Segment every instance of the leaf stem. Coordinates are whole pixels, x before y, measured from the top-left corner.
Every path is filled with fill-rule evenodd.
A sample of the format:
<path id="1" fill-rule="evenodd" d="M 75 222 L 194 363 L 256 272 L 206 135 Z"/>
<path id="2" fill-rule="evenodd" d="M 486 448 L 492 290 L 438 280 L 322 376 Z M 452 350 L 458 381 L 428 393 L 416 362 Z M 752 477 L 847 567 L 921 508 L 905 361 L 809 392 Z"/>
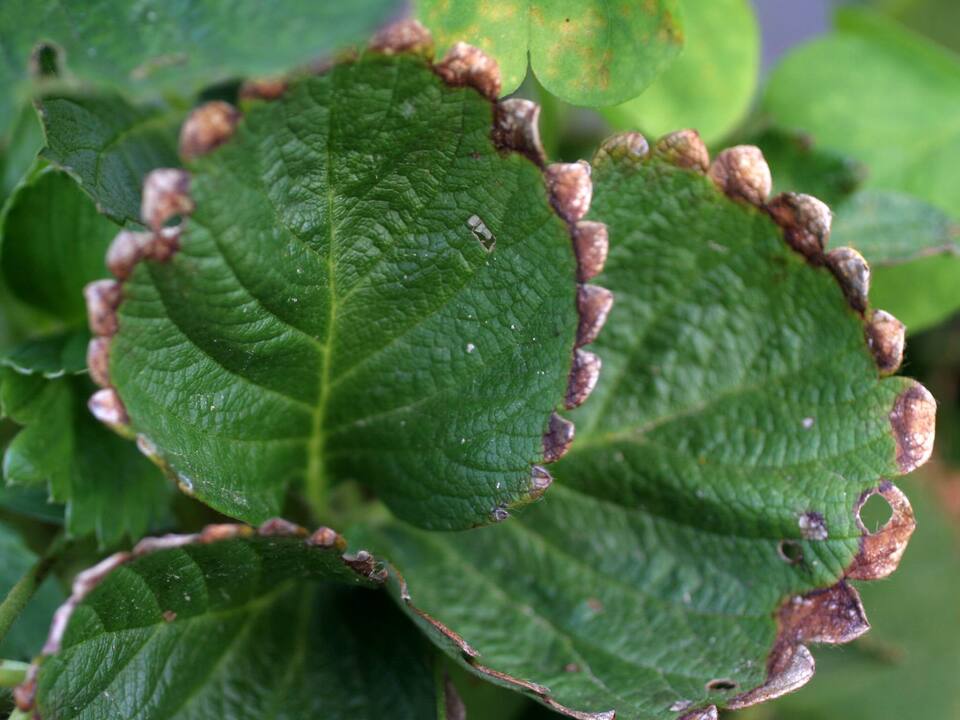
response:
<path id="1" fill-rule="evenodd" d="M 30 666 L 29 663 L 11 660 L 0 659 L 0 688 L 13 688 L 20 684 L 25 680 L 27 672 Z"/>
<path id="2" fill-rule="evenodd" d="M 64 544 L 62 536 L 57 535 L 45 553 L 10 590 L 0 605 L 0 642 L 4 638 L 35 592 L 59 560 Z"/>

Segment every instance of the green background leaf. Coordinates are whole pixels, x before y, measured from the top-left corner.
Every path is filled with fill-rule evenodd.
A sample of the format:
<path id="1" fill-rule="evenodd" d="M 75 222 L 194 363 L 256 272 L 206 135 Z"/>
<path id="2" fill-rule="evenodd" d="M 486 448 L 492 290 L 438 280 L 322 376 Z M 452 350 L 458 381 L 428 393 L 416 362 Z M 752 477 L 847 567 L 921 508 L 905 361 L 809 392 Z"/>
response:
<path id="1" fill-rule="evenodd" d="M 552 700 L 580 712 L 615 711 L 621 719 L 677 718 L 678 710 L 717 704 L 763 683 L 777 631 L 774 612 L 788 595 L 831 586 L 845 576 L 861 542 L 853 507 L 863 491 L 898 473 L 888 416 L 896 396 L 909 382 L 899 377 L 881 381 L 863 338 L 863 320 L 849 307 L 834 277 L 790 249 L 765 212 L 729 201 L 705 177 L 658 160 L 608 159 L 594 167 L 594 215 L 605 219 L 616 242 L 599 281 L 617 293 L 609 324 L 595 347 L 604 359 L 604 372 L 590 402 L 573 413 L 579 435 L 569 454 L 556 465 L 554 485 L 541 502 L 499 526 L 453 535 L 427 534 L 396 522 L 359 538 L 393 561 L 406 580 L 412 603 L 455 631 L 480 653 L 476 663 L 546 687 Z M 804 533 L 804 520 L 819 512 L 826 537 Z M 785 539 L 802 555 L 794 564 L 780 554 Z M 713 679 L 734 682 L 734 689 L 711 690 L 705 686 Z M 452 648 L 430 626 L 424 626 L 441 647 Z"/>
<path id="2" fill-rule="evenodd" d="M 471 88 L 448 88 L 420 59 L 371 56 L 293 84 L 280 101 L 252 105 L 230 142 L 190 165 L 196 210 L 185 223 L 179 252 L 167 263 L 141 263 L 126 284 L 111 348 L 110 373 L 136 431 L 146 435 L 195 496 L 221 512 L 255 522 L 277 513 L 288 483 L 303 482 L 317 507 L 325 484 L 348 477 L 370 484 L 394 512 L 426 527 L 461 528 L 492 521 L 498 507 L 527 502 L 532 497 L 531 465 L 543 461 L 542 434 L 566 387 L 576 326 L 575 262 L 567 225 L 551 210 L 540 169 L 519 154 L 502 154 L 491 144 L 491 104 Z M 493 236 L 492 249 L 473 227 L 478 219 Z"/>
<path id="3" fill-rule="evenodd" d="M 684 47 L 679 57 L 638 97 L 624 104 L 604 110 L 603 115 L 616 129 L 639 130 L 657 136 L 681 127 L 695 127 L 707 143 L 719 140 L 743 119 L 752 102 L 759 76 L 760 36 L 757 22 L 748 0 L 680 0 L 685 35 Z"/>
<path id="4" fill-rule="evenodd" d="M 477 0 L 464 0 L 453 3 L 442 0 L 417 0 L 418 15 L 435 37 L 441 54 L 456 42 L 465 41 L 483 50 L 497 61 L 502 75 L 504 95 L 518 89 L 526 74 L 528 61 L 541 84 L 559 98 L 578 105 L 599 106 L 621 103 L 639 94 L 678 54 L 683 40 L 676 0 L 652 0 L 646 3 L 610 3 L 599 0 L 555 0 L 551 2 L 534 2 L 530 0 L 505 0 L 494 3 Z"/>
<path id="5" fill-rule="evenodd" d="M 336 549 L 308 546 L 301 537 L 256 537 L 193 544 L 143 555 L 114 570 L 83 599 L 70 618 L 60 651 L 42 661 L 38 680 L 37 711 L 44 717 L 113 720 L 118 717 L 245 718 L 425 718 L 438 717 L 432 651 L 382 594 L 349 586 L 376 585 L 347 567 Z"/>

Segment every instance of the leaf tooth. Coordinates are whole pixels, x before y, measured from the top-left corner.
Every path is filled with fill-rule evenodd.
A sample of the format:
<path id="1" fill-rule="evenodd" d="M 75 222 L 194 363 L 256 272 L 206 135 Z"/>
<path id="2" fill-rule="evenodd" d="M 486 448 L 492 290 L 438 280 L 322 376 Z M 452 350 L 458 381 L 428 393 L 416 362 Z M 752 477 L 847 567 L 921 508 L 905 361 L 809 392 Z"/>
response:
<path id="1" fill-rule="evenodd" d="M 327 548 L 335 547 L 342 552 L 346 549 L 347 545 L 346 540 L 330 527 L 322 526 L 312 533 L 307 540 L 307 544 L 313 546 Z"/>
<path id="2" fill-rule="evenodd" d="M 709 168 L 708 175 L 715 185 L 728 196 L 734 199 L 742 200 L 759 207 L 763 206 L 772 191 L 772 179 L 770 169 L 759 148 L 748 145 L 740 145 L 723 150 L 715 159 Z"/>
<path id="3" fill-rule="evenodd" d="M 257 529 L 257 534 L 264 537 L 307 537 L 309 534 L 305 528 L 283 518 L 277 517 L 266 520 Z"/>
<path id="4" fill-rule="evenodd" d="M 611 160 L 624 159 L 640 162 L 649 155 L 650 149 L 647 139 L 639 132 L 621 132 L 606 138 L 601 144 L 594 156 L 592 164 L 598 166 Z"/>
<path id="5" fill-rule="evenodd" d="M 859 312 L 865 312 L 867 307 L 871 273 L 867 262 L 860 253 L 850 247 L 840 247 L 829 251 L 826 256 L 826 263 L 837 279 L 850 305 Z"/>
<path id="6" fill-rule="evenodd" d="M 598 381 L 602 364 L 600 357 L 593 353 L 577 348 L 574 352 L 574 358 L 568 382 L 568 387 L 565 402 L 565 408 L 572 409 L 579 406 L 587 399 L 594 389 Z"/>
<path id="7" fill-rule="evenodd" d="M 550 193 L 552 203 L 559 215 L 569 222 L 575 223 L 581 220 L 587 213 L 591 204 L 592 194 L 591 165 L 582 160 L 575 163 L 556 163 L 548 165 L 545 171 L 548 189 Z"/>
<path id="8" fill-rule="evenodd" d="M 116 428 L 125 428 L 130 422 L 125 408 L 115 388 L 109 387 L 98 391 L 91 396 L 88 402 L 88 407 L 95 418 L 106 425 Z"/>
<path id="9" fill-rule="evenodd" d="M 904 350 L 906 326 L 891 314 L 882 310 L 875 310 L 870 317 L 869 323 L 867 327 L 867 342 L 873 354 L 879 370 L 882 375 L 888 375 L 897 371 L 901 364 Z"/>
<path id="10" fill-rule="evenodd" d="M 355 554 L 342 556 L 343 562 L 360 576 L 380 582 L 386 580 L 386 570 L 380 568 L 374 557 L 367 550 L 360 550 Z"/>
<path id="11" fill-rule="evenodd" d="M 125 280 L 131 275 L 134 267 L 146 255 L 146 249 L 153 240 L 153 234 L 148 232 L 138 232 L 126 230 L 121 230 L 113 240 L 107 252 L 106 259 L 106 264 L 111 273 L 120 280 Z"/>
<path id="12" fill-rule="evenodd" d="M 578 287 L 578 295 L 577 299 L 579 318 L 579 323 L 577 331 L 576 347 L 581 347 L 594 342 L 605 323 L 613 304 L 614 298 L 613 293 L 607 289 L 600 286 L 581 283 Z"/>
<path id="13" fill-rule="evenodd" d="M 539 105 L 529 100 L 521 98 L 509 98 L 496 103 L 493 137 L 494 142 L 500 149 L 517 151 L 542 166 L 546 159 L 539 132 L 539 116 L 541 109 Z"/>
<path id="14" fill-rule="evenodd" d="M 99 280 L 90 283 L 84 287 L 84 293 L 87 309 L 89 326 L 92 333 L 99 336 L 112 336 L 117 332 L 118 324 L 116 312 L 122 298 L 122 293 L 120 284 L 112 280 Z"/>
<path id="15" fill-rule="evenodd" d="M 536 499 L 542 496 L 553 483 L 553 478 L 547 469 L 539 465 L 534 465 L 531 469 L 531 487 L 530 498 Z"/>
<path id="16" fill-rule="evenodd" d="M 935 437 L 936 411 L 937 405 L 935 400 L 926 388 L 919 383 L 913 382 L 895 398 L 889 418 L 896 445 L 896 461 L 901 473 L 906 474 L 926 463 L 932 452 Z"/>
<path id="17" fill-rule="evenodd" d="M 107 337 L 93 337 L 88 344 L 86 359 L 87 366 L 92 380 L 103 389 L 111 385 L 109 378 L 109 357 L 110 339 Z"/>
<path id="18" fill-rule="evenodd" d="M 185 162 L 207 154 L 227 141 L 231 138 L 241 118 L 241 113 L 232 105 L 224 101 L 214 100 L 200 105 L 191 111 L 181 128 L 179 139 L 179 155 Z"/>
<path id="19" fill-rule="evenodd" d="M 710 164 L 709 153 L 698 132 L 691 129 L 685 129 L 671 133 L 660 138 L 654 145 L 654 153 L 679 167 L 707 172 Z"/>
<path id="20" fill-rule="evenodd" d="M 464 42 L 457 42 L 449 51 L 442 61 L 434 66 L 435 71 L 448 85 L 456 87 L 465 86 L 472 87 L 490 100 L 496 100 L 500 93 L 501 87 L 500 71 L 496 61 L 479 49 Z"/>
<path id="21" fill-rule="evenodd" d="M 252 537 L 255 533 L 254 529 L 249 526 L 235 523 L 209 524 L 202 529 L 197 538 L 197 542 L 204 544 L 209 544 L 239 538 L 247 538 Z"/>
<path id="22" fill-rule="evenodd" d="M 575 427 L 573 423 L 554 412 L 550 418 L 547 430 L 543 436 L 544 462 L 549 463 L 556 462 L 566 454 L 573 440 L 575 432 Z"/>
<path id="23" fill-rule="evenodd" d="M 782 227 L 788 244 L 811 261 L 817 263 L 822 262 L 823 252 L 830 234 L 832 219 L 832 213 L 827 205 L 815 197 L 799 193 L 785 192 L 772 199 L 767 206 L 767 210 L 777 224 Z"/>
<path id="24" fill-rule="evenodd" d="M 578 280 L 582 282 L 588 281 L 597 275 L 603 270 L 609 251 L 609 242 L 607 226 L 603 223 L 592 221 L 580 221 L 575 224 L 573 230 L 574 246 L 578 263 Z"/>
<path id="25" fill-rule="evenodd" d="M 432 35 L 420 22 L 414 19 L 404 19 L 391 24 L 376 33 L 368 45 L 370 50 L 387 55 L 392 55 L 402 53 L 413 53 L 429 59 L 433 57 L 435 48 Z"/>
<path id="26" fill-rule="evenodd" d="M 144 181 L 141 209 L 142 221 L 155 231 L 159 231 L 168 220 L 178 215 L 185 215 L 191 213 L 195 207 L 192 199 L 189 194 L 190 184 L 190 176 L 187 171 L 173 168 L 159 168 L 148 173 Z"/>
<path id="27" fill-rule="evenodd" d="M 895 571 L 906 548 L 910 538 L 916 527 L 914 512 L 905 494 L 889 481 L 883 481 L 878 487 L 867 490 L 859 498 L 854 509 L 856 523 L 861 532 L 860 545 L 858 552 L 846 573 L 846 577 L 859 580 L 871 580 L 885 578 Z M 866 528 L 861 519 L 861 512 L 868 499 L 877 494 L 885 499 L 891 510 L 891 516 L 884 526 L 872 533 Z"/>
<path id="28" fill-rule="evenodd" d="M 711 705 L 704 708 L 698 709 L 684 715 L 678 720 L 718 720 L 718 711 L 716 705 Z"/>
<path id="29" fill-rule="evenodd" d="M 490 514 L 491 520 L 495 523 L 503 522 L 504 520 L 508 519 L 510 515 L 509 510 L 502 504 L 494 507 Z"/>
<path id="30" fill-rule="evenodd" d="M 288 82 L 282 78 L 260 78 L 262 79 L 247 80 L 241 86 L 239 92 L 239 98 L 249 100 L 260 100 L 269 101 L 278 99 L 285 93 L 288 87 Z"/>

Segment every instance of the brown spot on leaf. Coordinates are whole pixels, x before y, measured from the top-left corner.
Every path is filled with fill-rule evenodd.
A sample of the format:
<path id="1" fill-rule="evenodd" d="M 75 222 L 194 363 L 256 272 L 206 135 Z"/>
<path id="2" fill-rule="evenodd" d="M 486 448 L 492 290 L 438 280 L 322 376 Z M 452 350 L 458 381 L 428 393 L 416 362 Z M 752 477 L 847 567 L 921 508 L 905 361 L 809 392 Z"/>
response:
<path id="1" fill-rule="evenodd" d="M 110 386 L 109 373 L 109 350 L 110 340 L 106 337 L 94 337 L 89 342 L 87 351 L 86 360 L 91 379 L 98 385 L 105 388 Z"/>
<path id="2" fill-rule="evenodd" d="M 837 279 L 851 307 L 859 312 L 864 312 L 867 308 L 871 274 L 869 265 L 860 253 L 850 247 L 842 247 L 831 250 L 826 256 L 826 263 Z"/>
<path id="3" fill-rule="evenodd" d="M 613 294 L 605 288 L 595 285 L 581 284 L 578 289 L 578 295 L 577 299 L 579 316 L 579 323 L 577 333 L 576 346 L 580 347 L 594 342 L 605 323 L 613 304 Z"/>
<path id="4" fill-rule="evenodd" d="M 344 563 L 359 575 L 370 580 L 383 581 L 386 575 L 385 571 L 378 569 L 378 564 L 373 556 L 368 552 L 364 550 L 360 550 L 354 555 L 344 555 L 342 558 Z"/>
<path id="5" fill-rule="evenodd" d="M 190 174 L 183 170 L 170 168 L 162 168 L 151 171 L 144 180 L 141 208 L 141 220 L 155 231 L 159 231 L 168 220 L 176 216 L 190 214 L 194 208 L 193 199 L 189 196 Z"/>
<path id="6" fill-rule="evenodd" d="M 496 104 L 494 128 L 492 136 L 495 144 L 501 149 L 516 151 L 526 156 L 541 167 L 545 162 L 545 156 L 539 133 L 539 122 L 540 106 L 532 101 L 520 98 L 508 98 Z"/>
<path id="7" fill-rule="evenodd" d="M 118 325 L 116 313 L 122 298 L 121 286 L 113 280 L 99 280 L 87 284 L 83 290 L 87 308 L 88 322 L 91 332 L 95 335 L 109 337 L 117 333 Z"/>
<path id="8" fill-rule="evenodd" d="M 706 172 L 709 168 L 710 163 L 708 150 L 696 130 L 686 129 L 673 132 L 660 138 L 654 146 L 654 153 L 678 167 Z"/>
<path id="9" fill-rule="evenodd" d="M 800 514 L 798 517 L 798 525 L 802 536 L 808 540 L 822 541 L 828 539 L 828 532 L 825 519 L 821 513 L 813 511 L 809 511 Z"/>
<path id="10" fill-rule="evenodd" d="M 772 190 L 772 179 L 770 170 L 759 148 L 754 146 L 740 145 L 723 150 L 709 167 L 708 176 L 726 195 L 734 199 L 745 201 L 758 207 L 764 204 Z"/>
<path id="11" fill-rule="evenodd" d="M 935 435 L 936 413 L 936 402 L 932 395 L 922 385 L 914 382 L 897 396 L 889 417 L 896 445 L 896 462 L 901 472 L 905 474 L 911 472 L 925 463 L 932 453 Z"/>
<path id="12" fill-rule="evenodd" d="M 716 705 L 710 705 L 705 708 L 699 709 L 682 716 L 679 720 L 718 720 L 718 711 Z M 681 710 L 686 708 L 680 708 L 677 710 L 673 710 L 677 703 L 671 706 L 671 710 L 676 711 Z"/>
<path id="13" fill-rule="evenodd" d="M 96 419 L 109 426 L 117 428 L 123 428 L 129 424 L 129 419 L 126 410 L 115 389 L 108 387 L 100 390 L 93 394 L 88 402 L 88 408 Z"/>
<path id="14" fill-rule="evenodd" d="M 902 362 L 905 342 L 906 326 L 891 314 L 881 310 L 877 310 L 872 313 L 866 332 L 867 342 L 873 354 L 878 368 L 882 375 L 892 374 L 898 370 Z"/>
<path id="15" fill-rule="evenodd" d="M 858 552 L 846 573 L 847 577 L 859 580 L 871 580 L 887 577 L 895 571 L 905 550 L 916 525 L 913 510 L 905 494 L 888 481 L 884 481 L 876 488 L 864 492 L 857 501 L 854 510 L 856 522 L 862 534 L 860 538 Z M 889 519 L 880 529 L 872 533 L 866 528 L 860 517 L 861 510 L 870 498 L 875 495 L 882 496 L 890 506 L 891 514 Z"/>
<path id="16" fill-rule="evenodd" d="M 650 149 L 646 138 L 638 132 L 621 132 L 605 139 L 601 144 L 594 157 L 593 162 L 595 166 L 612 160 L 629 159 L 638 162 L 647 157 Z"/>
<path id="17" fill-rule="evenodd" d="M 592 221 L 580 221 L 575 224 L 573 230 L 573 237 L 578 266 L 578 281 L 585 282 L 602 272 L 609 250 L 609 243 L 607 226 L 603 223 Z"/>
<path id="18" fill-rule="evenodd" d="M 208 153 L 229 140 L 241 118 L 241 114 L 235 107 L 224 101 L 215 100 L 203 104 L 193 109 L 181 128 L 179 139 L 179 154 L 183 160 L 188 161 Z"/>
<path id="19" fill-rule="evenodd" d="M 327 548 L 335 547 L 341 551 L 345 550 L 347 546 L 345 539 L 332 529 L 324 526 L 319 528 L 311 534 L 307 541 L 308 544 L 313 546 Z"/>
<path id="20" fill-rule="evenodd" d="M 434 66 L 435 71 L 448 85 L 456 87 L 465 86 L 472 87 L 490 100 L 496 100 L 500 93 L 501 83 L 499 67 L 493 59 L 477 48 L 459 41 L 450 50 L 441 62 Z"/>
<path id="21" fill-rule="evenodd" d="M 814 263 L 822 262 L 823 252 L 830 234 L 832 215 L 828 206 L 813 196 L 797 193 L 787 192 L 777 196 L 767 205 L 767 209 L 774 221 L 783 228 L 785 237 L 789 245 Z"/>
<path id="22" fill-rule="evenodd" d="M 265 537 L 277 536 L 284 537 L 307 537 L 308 531 L 304 528 L 283 518 L 273 518 L 266 521 L 260 525 L 257 531 L 258 535 Z"/>
<path id="23" fill-rule="evenodd" d="M 369 49 L 387 55 L 392 55 L 400 53 L 413 53 L 428 58 L 432 58 L 434 53 L 434 43 L 431 33 L 421 23 L 414 19 L 404 19 L 390 25 L 378 32 L 369 43 Z"/>
<path id="24" fill-rule="evenodd" d="M 550 418 L 547 430 L 543 436 L 544 462 L 549 463 L 555 462 L 563 457 L 569 449 L 575 435 L 575 425 L 554 412 Z"/>
<path id="25" fill-rule="evenodd" d="M 270 79 L 249 80 L 244 82 L 240 88 L 239 95 L 240 99 L 275 100 L 282 96 L 288 88 L 288 84 L 286 80 L 278 78 Z"/>
<path id="26" fill-rule="evenodd" d="M 599 378 L 601 367 L 601 358 L 595 354 L 578 348 L 574 352 L 574 359 L 568 382 L 568 387 L 565 402 L 565 408 L 572 409 L 579 406 L 587 399 L 594 389 Z"/>
<path id="27" fill-rule="evenodd" d="M 551 197 L 552 203 L 558 214 L 569 222 L 574 223 L 580 220 L 585 216 L 589 209 L 592 197 L 591 166 L 583 160 L 576 163 L 555 163 L 548 166 L 545 171 L 547 184 Z"/>
<path id="28" fill-rule="evenodd" d="M 177 613 L 171 610 L 167 610 L 162 613 L 163 620 L 167 623 L 171 623 L 177 619 Z"/>
<path id="29" fill-rule="evenodd" d="M 553 482 L 553 478 L 547 469 L 539 465 L 534 465 L 531 469 L 531 488 L 530 497 L 535 499 L 541 497 Z"/>

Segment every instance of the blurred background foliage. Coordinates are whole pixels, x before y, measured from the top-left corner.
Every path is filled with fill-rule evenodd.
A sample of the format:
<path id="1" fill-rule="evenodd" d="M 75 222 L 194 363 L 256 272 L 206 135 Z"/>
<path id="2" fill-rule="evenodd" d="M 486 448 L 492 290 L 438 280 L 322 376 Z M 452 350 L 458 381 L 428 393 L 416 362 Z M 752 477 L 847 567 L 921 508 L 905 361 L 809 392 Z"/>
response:
<path id="1" fill-rule="evenodd" d="M 960 54 L 960 2 L 956 0 L 871 0 L 860 2 L 814 0 L 679 0 L 684 22 L 684 50 L 640 96 L 611 108 L 589 109 L 572 106 L 546 91 L 529 72 L 518 93 L 542 104 L 541 131 L 548 156 L 559 161 L 589 158 L 602 138 L 616 130 L 641 130 L 651 138 L 680 127 L 696 127 L 713 149 L 744 142 L 761 146 L 771 167 L 777 189 L 811 192 L 829 202 L 835 213 L 833 244 L 859 248 L 874 268 L 872 303 L 906 321 L 910 333 L 904 372 L 920 379 L 939 400 L 938 434 L 933 462 L 902 484 L 915 506 L 919 527 L 898 572 L 888 581 L 860 586 L 873 628 L 863 639 L 840 648 L 815 648 L 818 674 L 804 690 L 761 707 L 728 715 L 736 720 L 960 718 L 960 550 Z M 16 206 L 31 202 L 30 186 L 58 181 L 56 153 L 36 160 L 44 138 L 35 110 L 28 104 L 19 109 L 0 149 L 0 238 L 22 221 Z M 77 308 L 46 307 L 30 295 L 31 279 L 0 273 L 0 353 L 39 331 L 53 332 L 75 324 Z M 48 503 L 43 487 L 7 488 L 0 485 L 0 523 L 20 527 L 19 517 L 44 520 L 37 538 L 0 532 L 0 544 L 26 543 L 19 553 L 28 564 L 64 522 L 63 506 Z M 519 696 L 481 682 L 450 667 L 472 720 L 531 720 L 556 716 Z M 149 127 L 162 134 L 170 115 L 179 118 L 191 102 L 169 97 Z M 182 527 L 198 526 L 211 518 L 180 497 L 173 506 Z M 27 660 L 27 645 L 37 645 L 26 625 L 5 652 Z M 59 282 L 72 287 L 91 278 L 73 263 L 66 263 Z M 50 580 L 36 612 L 46 616 L 62 591 Z M 164 512 L 140 518 L 136 530 L 164 527 Z M 0 441 L 6 447 L 18 429 L 9 418 L 0 423 Z M 0 567 L 0 590 L 15 580 L 22 568 Z M 207 96 L 232 95 L 237 86 L 225 85 Z M 8 243 L 5 252 L 32 252 Z M 98 534 L 101 547 L 118 541 Z M 68 507 L 67 522 L 79 511 Z"/>

